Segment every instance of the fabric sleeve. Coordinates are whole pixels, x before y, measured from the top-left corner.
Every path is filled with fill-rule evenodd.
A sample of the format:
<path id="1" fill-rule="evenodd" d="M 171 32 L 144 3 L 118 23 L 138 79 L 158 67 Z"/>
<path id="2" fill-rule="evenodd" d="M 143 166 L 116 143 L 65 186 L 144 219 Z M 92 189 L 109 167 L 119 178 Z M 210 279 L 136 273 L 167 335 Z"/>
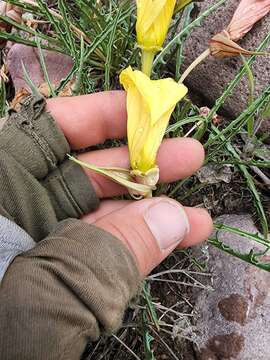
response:
<path id="1" fill-rule="evenodd" d="M 53 229 L 56 225 L 58 221 L 57 217 L 46 190 L 39 182 L 36 178 L 35 178 L 20 164 L 9 154 L 2 150 L 0 150 L 0 169 L 1 173 L 0 180 L 0 214 L 9 218 L 26 231 L 36 242 L 47 236 Z"/>
<path id="2" fill-rule="evenodd" d="M 0 215 L 0 284 L 3 277 L 9 265 L 12 261 L 17 255 L 30 249 L 34 247 L 35 243 L 33 239 L 22 229 L 12 221 L 5 217 Z"/>
<path id="3" fill-rule="evenodd" d="M 56 226 L 57 222 L 67 218 L 78 218 L 96 209 L 100 203 L 95 191 L 83 169 L 66 158 L 66 153 L 71 150 L 62 132 L 54 120 L 45 110 L 45 99 L 37 97 L 30 97 L 23 104 L 20 112 L 13 112 L 0 126 L 0 214 L 14 221 L 27 232 L 37 242 L 49 234 L 52 229 Z"/>
<path id="4" fill-rule="evenodd" d="M 0 132 L 0 148 L 8 153 L 30 173 L 37 179 L 43 179 L 61 163 L 65 159 L 66 154 L 70 152 L 70 147 L 64 135 L 50 114 L 45 111 L 46 101 L 42 96 L 27 97 L 21 104 L 21 108 L 19 112 L 11 110 L 9 116 L 2 125 Z"/>
<path id="5" fill-rule="evenodd" d="M 121 324 L 124 312 L 130 302 L 136 295 L 140 287 L 140 277 L 135 261 L 130 253 L 120 241 L 110 234 L 96 227 L 78 220 L 71 219 L 60 222 L 54 232 L 40 243 L 33 249 L 16 257 L 3 278 L 0 294 L 0 347 L 2 360 L 26 359 L 31 360 L 49 360 L 58 359 L 75 360 L 80 359 L 88 340 L 97 340 L 101 333 L 110 333 L 116 330 Z"/>

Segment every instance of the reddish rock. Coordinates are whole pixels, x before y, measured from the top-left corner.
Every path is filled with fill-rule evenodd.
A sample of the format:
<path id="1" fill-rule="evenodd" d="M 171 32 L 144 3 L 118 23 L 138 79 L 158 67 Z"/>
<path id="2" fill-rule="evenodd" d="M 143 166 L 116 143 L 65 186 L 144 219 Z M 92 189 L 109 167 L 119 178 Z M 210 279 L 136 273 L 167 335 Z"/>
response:
<path id="1" fill-rule="evenodd" d="M 219 359 L 227 359 L 234 358 L 240 354 L 243 348 L 244 344 L 244 338 L 243 336 L 236 333 L 229 333 L 231 334 L 221 335 L 215 336 L 208 341 L 207 346 L 210 351 Z"/>
<path id="2" fill-rule="evenodd" d="M 197 335 L 194 346 L 196 354 L 196 360 L 221 360 L 225 359 L 242 360 L 264 360 L 269 359 L 270 349 L 270 325 L 270 273 L 259 269 L 210 246 L 209 251 L 209 270 L 212 274 L 212 278 L 209 284 L 213 286 L 214 291 L 205 290 L 198 292 L 194 311 L 197 315 L 195 325 Z M 241 236 L 221 230 L 217 233 L 218 239 L 242 253 L 248 253 L 252 248 L 259 249 L 257 244 Z M 259 233 L 250 215 L 224 215 L 215 220 L 251 233 Z"/>
<path id="3" fill-rule="evenodd" d="M 228 321 L 234 321 L 242 325 L 244 325 L 245 322 L 247 318 L 248 308 L 248 303 L 246 299 L 242 295 L 236 294 L 232 294 L 226 298 L 220 300 L 218 304 L 218 307 L 222 316 Z"/>
<path id="4" fill-rule="evenodd" d="M 15 44 L 9 50 L 7 58 L 7 65 L 14 85 L 16 90 L 17 91 L 23 88 L 30 90 L 24 80 L 22 68 L 22 62 L 24 63 L 26 70 L 34 84 L 38 87 L 42 85 L 45 81 L 41 66 L 37 49 L 35 48 L 19 44 Z M 48 74 L 51 82 L 54 85 L 58 85 L 60 81 L 68 75 L 73 65 L 73 60 L 69 56 L 51 51 L 43 50 L 44 57 Z"/>

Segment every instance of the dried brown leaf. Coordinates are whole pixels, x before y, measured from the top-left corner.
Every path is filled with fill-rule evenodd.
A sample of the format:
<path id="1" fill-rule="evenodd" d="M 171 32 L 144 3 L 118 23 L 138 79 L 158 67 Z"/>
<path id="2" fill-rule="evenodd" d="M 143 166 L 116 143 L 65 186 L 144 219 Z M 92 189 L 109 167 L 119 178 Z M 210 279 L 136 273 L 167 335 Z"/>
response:
<path id="1" fill-rule="evenodd" d="M 62 97 L 66 97 L 74 95 L 73 94 L 73 86 L 75 82 L 75 78 L 71 80 L 70 80 L 59 94 L 58 96 Z"/>
<path id="2" fill-rule="evenodd" d="M 59 92 L 58 96 L 61 97 L 66 97 L 71 96 L 73 95 L 72 90 L 72 86 L 74 83 L 74 79 L 68 82 L 61 92 Z M 38 87 L 39 92 L 46 98 L 48 98 L 51 96 L 49 84 L 45 82 Z M 55 84 L 51 84 L 54 89 L 56 89 L 59 85 L 60 82 L 59 82 Z"/>
<path id="3" fill-rule="evenodd" d="M 1 68 L 0 71 L 0 81 L 3 81 L 7 83 L 9 81 L 8 74 L 9 72 L 7 67 L 5 63 L 4 63 Z"/>
<path id="4" fill-rule="evenodd" d="M 16 92 L 15 96 L 12 101 L 10 105 L 11 108 L 17 111 L 19 111 L 20 110 L 22 101 L 28 96 L 30 95 L 30 93 L 27 89 L 23 88 L 21 88 Z"/>

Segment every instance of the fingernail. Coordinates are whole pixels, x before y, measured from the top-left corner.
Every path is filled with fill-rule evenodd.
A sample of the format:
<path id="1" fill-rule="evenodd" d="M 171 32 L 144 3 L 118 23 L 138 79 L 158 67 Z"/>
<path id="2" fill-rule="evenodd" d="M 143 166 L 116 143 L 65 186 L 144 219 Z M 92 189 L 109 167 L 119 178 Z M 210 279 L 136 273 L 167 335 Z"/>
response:
<path id="1" fill-rule="evenodd" d="M 189 231 L 189 224 L 187 216 L 185 212 L 182 207 L 173 201 L 163 200 L 149 207 L 145 213 L 144 218 L 149 228 L 153 235 L 156 239 L 161 250 L 167 249 L 181 242 Z"/>

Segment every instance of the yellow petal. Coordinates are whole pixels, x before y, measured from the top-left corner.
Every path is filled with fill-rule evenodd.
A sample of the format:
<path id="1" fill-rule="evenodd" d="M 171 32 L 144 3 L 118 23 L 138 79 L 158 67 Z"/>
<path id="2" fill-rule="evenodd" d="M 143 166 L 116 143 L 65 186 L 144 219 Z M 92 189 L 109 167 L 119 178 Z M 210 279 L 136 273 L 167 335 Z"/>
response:
<path id="1" fill-rule="evenodd" d="M 164 41 L 172 18 L 176 0 L 137 0 L 137 22 L 136 26 L 137 36 L 137 41 L 140 46 L 146 50 L 160 50 Z"/>
<path id="2" fill-rule="evenodd" d="M 152 80 L 140 71 L 133 71 L 130 67 L 121 72 L 120 81 L 127 92 L 128 131 L 128 143 L 130 155 L 130 160 L 132 169 L 139 170 L 144 173 L 155 166 L 157 152 L 165 132 L 171 114 L 178 101 L 186 95 L 188 89 L 182 84 L 178 84 L 172 79 Z"/>
<path id="3" fill-rule="evenodd" d="M 151 80 L 150 78 L 140 71 L 136 70 L 133 71 L 131 67 L 129 67 L 123 71 L 120 76 L 120 83 L 124 86 L 125 90 L 135 87 L 137 92 L 139 92 L 143 100 L 144 106 L 146 106 L 150 115 L 151 125 L 158 121 L 163 114 L 167 113 L 168 109 L 175 106 L 178 101 L 186 95 L 187 89 L 184 85 L 180 85 L 170 78 L 159 80 Z"/>
<path id="4" fill-rule="evenodd" d="M 178 12 L 182 9 L 193 0 L 178 0 L 176 3 L 176 5 L 174 11 L 176 13 Z"/>

